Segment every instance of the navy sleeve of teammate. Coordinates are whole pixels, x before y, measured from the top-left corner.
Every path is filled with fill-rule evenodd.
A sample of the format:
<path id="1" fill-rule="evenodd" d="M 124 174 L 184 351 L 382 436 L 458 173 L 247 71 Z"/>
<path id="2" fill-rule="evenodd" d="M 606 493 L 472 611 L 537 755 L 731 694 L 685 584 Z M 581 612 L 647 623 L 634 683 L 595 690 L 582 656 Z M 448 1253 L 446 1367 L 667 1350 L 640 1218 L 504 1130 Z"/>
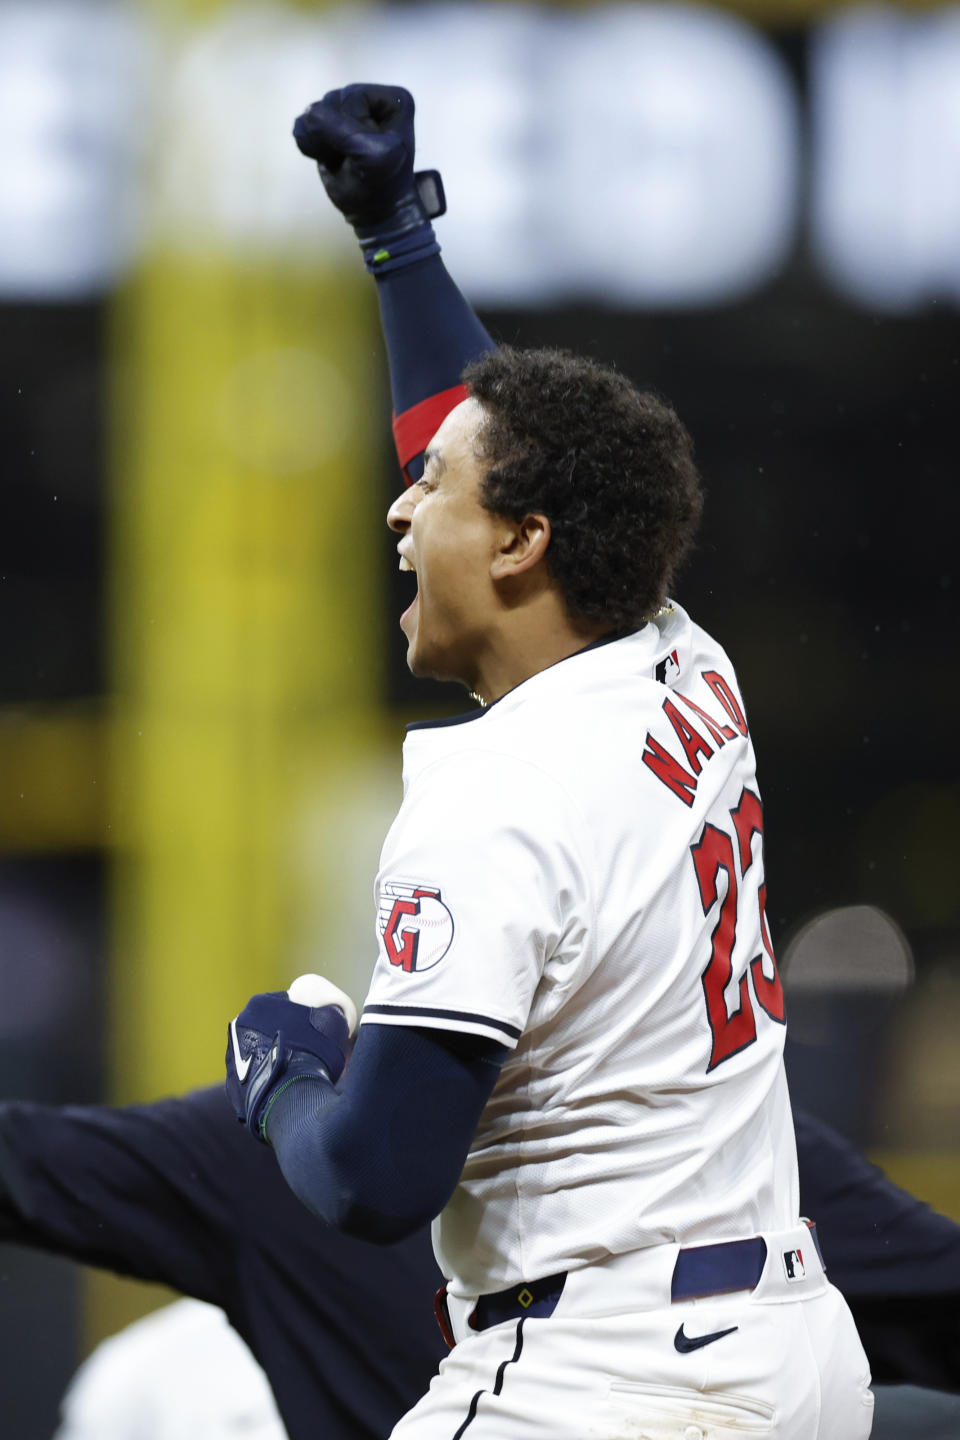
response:
<path id="1" fill-rule="evenodd" d="M 960 1393 L 960 1226 L 894 1184 L 837 1133 L 811 1115 L 795 1111 L 802 1212 L 815 1219 L 830 1278 L 843 1293 L 853 1313 L 876 1382 L 918 1385 Z"/>
<path id="2" fill-rule="evenodd" d="M 31 1245 L 147 1280 L 161 1282 L 230 1310 L 236 1279 L 233 1259 L 242 1212 L 228 1180 L 233 1139 L 224 1123 L 230 1116 L 221 1093 L 205 1092 L 190 1097 L 126 1109 L 70 1106 L 60 1108 L 14 1101 L 0 1107 L 0 1239 Z"/>
<path id="3" fill-rule="evenodd" d="M 0 1105 L 0 1241 L 17 1243 L 169 1286 L 222 1307 L 268 1375 L 291 1440 L 309 1440 L 320 1432 L 334 1440 L 373 1440 L 387 1433 L 426 1387 L 445 1348 L 433 1319 L 432 1294 L 440 1282 L 425 1230 L 398 1245 L 375 1249 L 320 1225 L 291 1192 L 267 1147 L 252 1144 L 236 1122 L 220 1086 L 188 1096 L 135 1107 L 53 1107 L 19 1102 Z"/>

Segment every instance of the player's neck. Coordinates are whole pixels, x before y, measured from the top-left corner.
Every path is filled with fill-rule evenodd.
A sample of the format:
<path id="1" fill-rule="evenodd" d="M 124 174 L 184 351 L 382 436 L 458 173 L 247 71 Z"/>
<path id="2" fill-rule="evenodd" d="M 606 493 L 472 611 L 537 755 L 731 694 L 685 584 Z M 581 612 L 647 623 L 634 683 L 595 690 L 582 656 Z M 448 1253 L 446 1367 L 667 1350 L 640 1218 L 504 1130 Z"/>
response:
<path id="1" fill-rule="evenodd" d="M 479 661 L 477 672 L 468 688 L 482 703 L 489 705 L 529 678 L 578 652 L 606 633 L 605 626 L 586 626 L 572 623 L 563 606 L 555 599 L 546 596 L 520 610 L 506 612 Z"/>

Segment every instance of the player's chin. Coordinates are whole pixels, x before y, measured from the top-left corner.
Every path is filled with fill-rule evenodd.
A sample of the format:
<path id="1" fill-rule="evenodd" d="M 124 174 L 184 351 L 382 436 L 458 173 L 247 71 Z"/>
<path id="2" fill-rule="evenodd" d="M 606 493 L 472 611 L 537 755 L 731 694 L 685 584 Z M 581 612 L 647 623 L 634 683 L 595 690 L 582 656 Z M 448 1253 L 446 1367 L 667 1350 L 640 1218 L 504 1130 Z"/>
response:
<path id="1" fill-rule="evenodd" d="M 411 674 L 417 678 L 431 679 L 438 678 L 433 667 L 424 653 L 423 647 L 418 644 L 417 637 L 415 634 L 409 641 L 407 652 L 407 665 Z"/>
<path id="2" fill-rule="evenodd" d="M 426 673 L 423 668 L 421 649 L 419 642 L 419 628 L 414 619 L 407 623 L 402 623 L 402 627 L 407 640 L 407 652 L 406 659 L 408 668 L 413 675 L 423 679 Z"/>
<path id="3" fill-rule="evenodd" d="M 444 681 L 451 678 L 442 647 L 430 644 L 428 638 L 422 634 L 420 627 L 415 627 L 408 635 L 407 664 L 411 674 L 418 678 Z"/>
<path id="4" fill-rule="evenodd" d="M 416 599 L 400 618 L 400 628 L 407 641 L 407 661 L 409 668 L 413 669 L 413 657 L 416 653 L 419 627 L 418 605 Z"/>

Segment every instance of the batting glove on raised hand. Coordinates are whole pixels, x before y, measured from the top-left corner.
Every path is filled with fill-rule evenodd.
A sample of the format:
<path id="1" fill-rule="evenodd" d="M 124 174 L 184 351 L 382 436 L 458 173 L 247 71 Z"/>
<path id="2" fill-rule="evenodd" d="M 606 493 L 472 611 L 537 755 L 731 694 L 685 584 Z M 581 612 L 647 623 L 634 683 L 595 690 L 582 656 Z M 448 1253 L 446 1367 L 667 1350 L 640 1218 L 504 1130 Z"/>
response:
<path id="1" fill-rule="evenodd" d="M 414 103 L 412 95 L 400 86 L 357 84 L 329 92 L 299 116 L 292 131 L 301 153 L 315 160 L 328 197 L 354 227 L 370 268 L 379 268 L 394 255 L 387 254 L 376 266 L 372 263 L 375 253 L 396 245 L 402 238 L 425 228 L 418 250 L 429 244 L 434 254 L 438 248 L 428 221 L 444 213 L 446 207 L 441 178 L 437 171 L 414 172 Z M 415 242 L 407 241 L 404 252 Z"/>
<path id="2" fill-rule="evenodd" d="M 342 1074 L 357 1023 L 356 1007 L 348 996 L 329 981 L 317 975 L 301 975 L 288 990 L 255 995 L 228 1027 L 226 1090 L 241 1123 L 247 1124 L 256 1137 L 266 1143 L 266 1119 L 272 1103 L 287 1086 L 303 1076 L 323 1078 L 335 1084 Z"/>

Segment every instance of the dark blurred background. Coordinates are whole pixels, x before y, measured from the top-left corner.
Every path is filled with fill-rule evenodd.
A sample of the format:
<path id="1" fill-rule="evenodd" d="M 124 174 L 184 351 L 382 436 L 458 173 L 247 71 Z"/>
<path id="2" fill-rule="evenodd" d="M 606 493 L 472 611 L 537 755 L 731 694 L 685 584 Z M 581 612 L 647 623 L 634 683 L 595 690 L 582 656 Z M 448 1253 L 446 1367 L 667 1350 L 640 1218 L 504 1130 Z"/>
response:
<path id="1" fill-rule="evenodd" d="M 960 780 L 952 731 L 958 693 L 956 574 L 960 320 L 960 8 L 844 9 L 826 5 L 765 5 L 762 23 L 722 6 L 382 6 L 66 3 L 0 3 L 0 445 L 4 473 L 0 584 L 0 1094 L 53 1101 L 144 1098 L 219 1077 L 222 1022 L 250 992 L 321 967 L 362 998 L 372 954 L 367 906 L 378 846 L 398 796 L 397 744 L 407 718 L 463 708 L 460 696 L 410 682 L 395 625 L 402 603 L 380 515 L 398 484 L 371 286 L 287 134 L 295 111 L 331 85 L 378 76 L 407 84 L 418 97 L 421 163 L 442 166 L 452 213 L 437 226 L 450 268 L 497 337 L 518 344 L 557 344 L 603 357 L 670 397 L 692 431 L 709 493 L 705 529 L 676 596 L 731 652 L 747 700 L 765 800 L 771 923 L 791 1001 L 790 1074 L 796 1100 L 824 1115 L 931 1201 L 960 1218 L 958 997 Z M 1 1385 L 11 1436 L 49 1436 L 62 1383 L 90 1343 L 156 1298 L 5 1249 L 0 1256 Z"/>

